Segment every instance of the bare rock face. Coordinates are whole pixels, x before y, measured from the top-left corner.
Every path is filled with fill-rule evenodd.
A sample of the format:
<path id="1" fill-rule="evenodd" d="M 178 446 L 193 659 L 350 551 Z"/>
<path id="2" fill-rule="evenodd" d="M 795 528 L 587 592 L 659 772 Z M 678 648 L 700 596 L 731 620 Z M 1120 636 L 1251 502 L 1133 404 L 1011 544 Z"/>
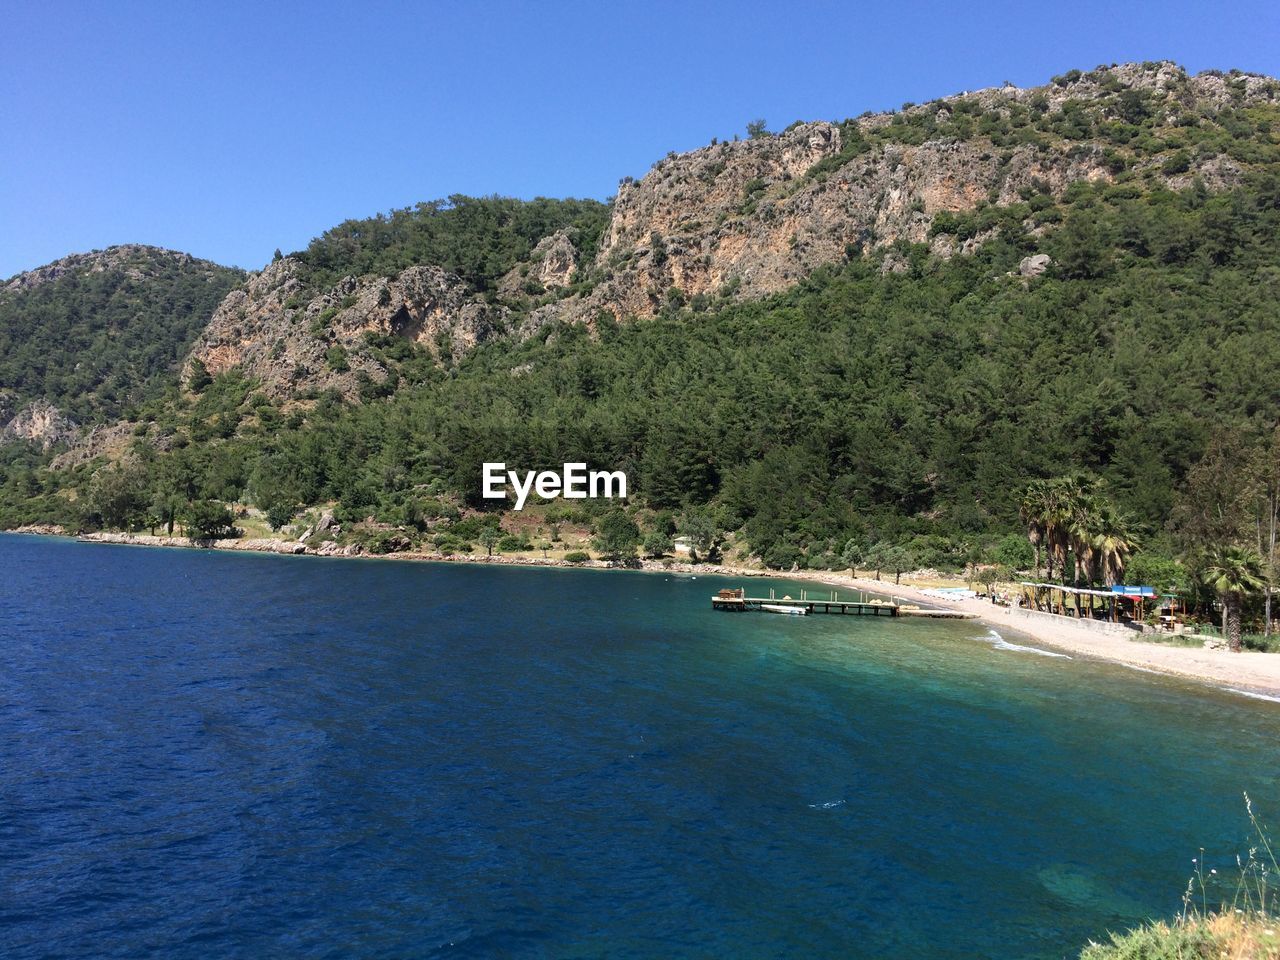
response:
<path id="1" fill-rule="evenodd" d="M 33 442 L 48 450 L 56 445 L 74 441 L 78 434 L 78 426 L 56 407 L 44 400 L 37 400 L 28 405 L 0 427 L 0 444 L 11 442 Z"/>
<path id="2" fill-rule="evenodd" d="M 975 236 L 960 243 L 945 235 L 929 238 L 937 214 L 970 212 L 983 203 L 1014 204 L 1028 190 L 1058 198 L 1077 181 L 1109 181 L 1114 177 L 1102 143 L 1077 140 L 1046 148 L 1032 144 L 999 148 L 981 135 L 932 139 L 919 144 L 884 142 L 856 154 L 842 154 L 843 128 L 828 122 L 801 123 L 778 135 L 711 146 L 662 160 L 641 180 L 624 179 L 615 200 L 612 217 L 591 270 L 599 279 L 589 294 L 546 304 L 534 310 L 523 328 L 528 333 L 555 319 L 591 323 L 604 311 L 617 318 L 651 316 L 672 300 L 715 294 L 754 299 L 786 289 L 818 267 L 899 241 L 928 242 L 943 257 L 974 252 L 991 234 Z M 1274 101 L 1280 93 L 1277 82 L 1267 77 L 1209 74 L 1190 76 L 1175 64 L 1128 64 L 1068 75 L 1042 87 L 1023 89 L 1010 85 L 957 95 L 901 111 L 907 118 L 921 113 L 947 120 L 960 101 L 1002 118 L 1016 105 L 1054 113 L 1072 101 L 1094 101 L 1122 90 L 1150 96 L 1165 123 L 1174 124 L 1185 112 Z M 1176 190 L 1197 177 L 1211 189 L 1225 189 L 1240 181 L 1240 167 L 1226 157 L 1197 160 L 1190 172 L 1161 177 Z M 860 117 L 854 128 L 860 137 L 892 124 L 892 113 Z"/>
<path id="3" fill-rule="evenodd" d="M 387 280 L 379 278 L 346 278 L 333 290 L 307 305 L 307 315 L 323 313 L 326 309 L 338 309 L 329 325 L 330 339 L 346 347 L 357 348 L 363 335 L 368 332 L 404 337 L 425 346 L 438 358 L 447 354 L 456 359 L 492 334 L 501 317 L 488 304 L 473 296 L 467 284 L 454 274 L 434 266 L 414 266 Z"/>
<path id="4" fill-rule="evenodd" d="M 908 260 L 895 251 L 890 251 L 881 262 L 880 271 L 882 275 L 889 274 L 899 274 L 907 272 L 910 268 L 910 264 Z"/>
<path id="5" fill-rule="evenodd" d="M 579 253 L 573 241 L 565 231 L 558 231 L 539 242 L 525 263 L 508 272 L 498 284 L 498 295 L 505 300 L 516 300 L 522 295 L 536 295 L 548 290 L 552 290 L 568 286 L 579 263 Z"/>
<path id="6" fill-rule="evenodd" d="M 1226 156 L 1215 156 L 1207 158 L 1196 159 L 1187 172 L 1180 174 L 1172 174 L 1161 177 L 1171 190 L 1179 191 L 1187 188 L 1197 181 L 1203 184 L 1208 191 L 1215 192 L 1226 191 L 1240 184 L 1243 178 L 1243 171 L 1239 163 Z"/>
<path id="7" fill-rule="evenodd" d="M 447 355 L 455 359 L 495 333 L 502 325 L 506 313 L 473 296 L 464 280 L 436 266 L 413 266 L 392 277 L 347 277 L 318 295 L 304 284 L 301 263 L 289 257 L 270 264 L 222 301 L 187 361 L 184 377 L 189 379 L 194 358 L 200 360 L 215 375 L 237 365 L 261 383 L 266 392 L 283 397 L 302 385 L 352 394 L 358 389 L 360 370 L 376 383 L 384 380 L 388 373 L 366 350 L 366 334 L 401 336 L 424 346 L 438 358 Z"/>
<path id="8" fill-rule="evenodd" d="M 1022 258 L 1019 265 L 1019 274 L 1023 277 L 1030 278 L 1042 275 L 1053 262 L 1047 254 L 1036 254 Z"/>
<path id="9" fill-rule="evenodd" d="M 110 424 L 100 424 L 81 434 L 70 447 L 53 458 L 52 463 L 56 469 L 64 469 L 82 465 L 100 457 L 117 460 L 125 456 L 134 435 L 132 424 L 125 422 Z"/>
<path id="10" fill-rule="evenodd" d="M 980 142 L 942 140 L 913 145 L 889 144 L 858 156 L 823 177 L 807 176 L 815 163 L 840 153 L 841 129 L 828 123 L 810 123 L 775 137 L 712 146 L 660 162 L 642 181 L 623 184 L 595 266 L 608 275 L 586 298 L 549 305 L 537 311 L 534 327 L 554 317 L 589 321 L 602 309 L 620 318 L 651 316 L 662 307 L 674 287 L 682 297 L 728 293 L 754 299 L 788 288 L 822 265 L 838 262 L 857 251 L 890 245 L 899 239 L 924 243 L 937 213 L 970 211 L 993 196 L 999 204 L 1017 201 L 1020 191 L 1034 183 L 1060 195 L 1073 181 L 1110 178 L 1100 148 L 1085 148 L 1067 156 L 1043 156 L 1030 146 L 1016 149 L 1005 159 Z"/>
<path id="11" fill-rule="evenodd" d="M 839 152 L 841 144 L 839 128 L 829 123 L 801 124 L 783 135 L 732 143 L 726 142 L 661 160 L 642 181 L 623 181 L 619 191 L 613 215 L 599 255 L 606 261 L 616 254 L 649 243 L 654 232 L 664 237 L 696 232 L 708 232 L 715 224 L 698 219 L 702 214 L 728 212 L 743 205 L 745 195 L 755 192 L 756 181 L 785 183 L 797 179 L 821 159 Z"/>
<path id="12" fill-rule="evenodd" d="M 714 293 L 730 283 L 738 283 L 741 296 L 758 296 L 796 283 L 813 265 L 841 256 L 847 237 L 839 224 L 819 223 L 825 212 L 799 180 L 816 162 L 840 152 L 840 128 L 830 123 L 802 124 L 781 135 L 733 143 L 722 143 L 662 160 L 640 181 L 623 181 L 595 265 L 611 275 L 588 298 L 570 307 L 569 319 L 589 318 L 602 308 L 617 316 L 649 316 L 659 309 L 671 287 L 687 296 Z"/>

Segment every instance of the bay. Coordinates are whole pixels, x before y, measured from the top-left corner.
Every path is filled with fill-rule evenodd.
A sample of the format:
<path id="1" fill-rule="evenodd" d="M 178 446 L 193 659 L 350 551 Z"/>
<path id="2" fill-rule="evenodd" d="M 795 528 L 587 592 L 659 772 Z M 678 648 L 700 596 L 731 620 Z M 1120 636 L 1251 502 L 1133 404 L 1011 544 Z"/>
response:
<path id="1" fill-rule="evenodd" d="M 744 581 L 665 574 L 280 557 L 90 545 L 51 538 L 0 536 L 0 952 L 8 957 L 1072 957 L 1089 938 L 1178 911 L 1194 857 L 1224 868 L 1251 842 L 1243 792 L 1265 813 L 1275 810 L 1280 706 L 1079 658 L 1049 657 L 975 623 L 718 613 L 709 609 L 712 592 Z M 780 594 L 814 586 L 770 582 Z"/>

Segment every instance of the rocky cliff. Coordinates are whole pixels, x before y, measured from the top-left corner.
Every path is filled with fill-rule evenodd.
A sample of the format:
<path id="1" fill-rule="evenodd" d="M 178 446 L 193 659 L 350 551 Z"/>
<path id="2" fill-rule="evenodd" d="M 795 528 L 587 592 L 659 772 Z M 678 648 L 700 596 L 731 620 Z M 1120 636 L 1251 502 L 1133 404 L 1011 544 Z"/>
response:
<path id="1" fill-rule="evenodd" d="M 434 265 L 413 266 L 391 277 L 345 277 L 335 285 L 317 292 L 307 286 L 299 260 L 288 256 L 274 262 L 224 299 L 194 346 L 185 368 L 188 380 L 196 360 L 214 375 L 239 366 L 271 395 L 287 395 L 301 387 L 338 390 L 350 396 L 358 389 L 362 373 L 373 383 L 384 381 L 389 371 L 367 349 L 371 337 L 400 337 L 422 346 L 438 359 L 456 359 L 502 327 L 507 311 L 476 297 L 459 277 Z"/>
<path id="2" fill-rule="evenodd" d="M 952 96 L 890 114 L 867 115 L 847 123 L 800 123 L 780 134 L 717 144 L 662 160 L 639 181 L 623 180 L 592 272 L 600 279 L 589 293 L 534 308 L 530 330 L 552 319 L 591 321 L 603 309 L 618 318 L 652 316 L 674 296 L 678 303 L 695 296 L 759 297 L 785 289 L 820 266 L 898 241 L 929 242 L 942 257 L 972 249 L 982 236 L 961 241 L 932 231 L 939 213 L 967 213 L 986 205 L 1008 205 L 1035 194 L 1058 200 L 1076 181 L 1112 181 L 1121 171 L 1150 172 L 1155 180 L 1177 190 L 1198 178 L 1210 189 L 1223 189 L 1238 181 L 1243 163 L 1215 148 L 1211 138 L 1188 135 L 1217 128 L 1224 112 L 1276 104 L 1280 87 L 1272 78 L 1214 72 L 1191 76 L 1175 64 L 1131 64 L 1066 75 L 1043 87 L 1024 89 L 1010 85 Z M 1186 144 L 1196 148 L 1183 159 Z"/>
<path id="3" fill-rule="evenodd" d="M 1073 71 L 1041 87 L 1022 89 L 1008 84 L 846 121 L 797 123 L 783 131 L 667 156 L 639 180 L 623 179 L 599 242 L 576 231 L 556 228 L 490 287 L 481 289 L 433 262 L 334 280 L 317 281 L 304 259 L 281 258 L 225 297 L 192 350 L 185 367 L 188 377 L 200 362 L 213 374 L 238 366 L 277 398 L 330 387 L 350 396 L 393 375 L 373 344 L 388 337 L 411 341 L 443 363 L 508 330 L 526 336 L 553 322 L 593 324 L 604 315 L 620 320 L 649 317 L 671 306 L 766 296 L 790 287 L 820 267 L 904 242 L 928 244 L 941 258 L 966 254 L 994 236 L 995 228 L 956 229 L 957 220 L 993 208 L 1020 209 L 1021 229 L 1033 238 L 1053 229 L 1054 218 L 1044 213 L 1080 183 L 1134 179 L 1145 189 L 1181 189 L 1197 181 L 1216 191 L 1236 184 L 1250 164 L 1250 152 L 1233 122 L 1247 111 L 1276 110 L 1280 84 L 1266 77 L 1210 72 L 1194 76 L 1168 62 Z M 395 217 L 370 221 L 370 233 L 394 227 Z M 341 244 L 364 243 L 363 231 L 346 231 Z"/>
<path id="4" fill-rule="evenodd" d="M 56 407 L 44 400 L 38 400 L 16 409 L 14 398 L 0 397 L 0 444 L 16 442 L 29 442 L 47 450 L 57 445 L 71 443 L 78 435 L 79 426 Z"/>

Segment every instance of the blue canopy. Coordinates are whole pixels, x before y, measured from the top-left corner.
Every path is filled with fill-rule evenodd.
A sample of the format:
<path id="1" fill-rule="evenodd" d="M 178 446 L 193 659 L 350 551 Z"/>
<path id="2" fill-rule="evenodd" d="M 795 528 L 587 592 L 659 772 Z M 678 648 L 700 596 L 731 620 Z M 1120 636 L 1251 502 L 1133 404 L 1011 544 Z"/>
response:
<path id="1" fill-rule="evenodd" d="M 1115 585 L 1111 588 L 1113 593 L 1119 594 L 1130 597 L 1154 597 L 1156 594 L 1155 588 L 1148 586 Z"/>

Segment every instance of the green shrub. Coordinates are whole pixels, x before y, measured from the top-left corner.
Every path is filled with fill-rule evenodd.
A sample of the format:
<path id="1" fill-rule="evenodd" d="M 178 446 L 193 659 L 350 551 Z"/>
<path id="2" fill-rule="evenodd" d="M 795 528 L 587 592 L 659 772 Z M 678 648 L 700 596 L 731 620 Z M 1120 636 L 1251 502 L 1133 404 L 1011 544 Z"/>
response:
<path id="1" fill-rule="evenodd" d="M 565 555 L 564 559 L 570 563 L 583 563 L 590 560 L 590 556 L 587 552 L 581 551 L 571 551 Z"/>
<path id="2" fill-rule="evenodd" d="M 1218 939 L 1201 923 L 1177 923 L 1172 925 L 1160 923 L 1143 927 L 1125 934 L 1112 934 L 1110 944 L 1090 944 L 1081 954 L 1081 960 L 1195 960 L 1225 957 Z"/>
<path id="3" fill-rule="evenodd" d="M 335 345 L 328 349 L 325 356 L 327 365 L 335 372 L 344 372 L 349 370 L 350 368 L 347 358 L 346 350 L 340 345 Z"/>
<path id="4" fill-rule="evenodd" d="M 445 554 L 468 553 L 473 552 L 474 547 L 471 543 L 450 534 L 442 534 L 434 538 L 433 543 L 438 551 Z"/>
<path id="5" fill-rule="evenodd" d="M 1191 164 L 1191 159 L 1186 150 L 1179 150 L 1167 157 L 1162 166 L 1162 170 L 1165 174 L 1172 175 L 1179 174 L 1189 171 Z"/>
<path id="6" fill-rule="evenodd" d="M 185 511 L 183 518 L 187 526 L 189 534 L 193 539 L 221 539 L 234 537 L 237 532 L 234 526 L 234 518 L 229 510 L 222 504 L 205 500 L 194 501 Z"/>
<path id="7" fill-rule="evenodd" d="M 1010 534 L 998 541 L 987 553 L 987 561 L 1016 570 L 1028 570 L 1032 568 L 1035 559 L 1034 548 L 1023 534 Z"/>

